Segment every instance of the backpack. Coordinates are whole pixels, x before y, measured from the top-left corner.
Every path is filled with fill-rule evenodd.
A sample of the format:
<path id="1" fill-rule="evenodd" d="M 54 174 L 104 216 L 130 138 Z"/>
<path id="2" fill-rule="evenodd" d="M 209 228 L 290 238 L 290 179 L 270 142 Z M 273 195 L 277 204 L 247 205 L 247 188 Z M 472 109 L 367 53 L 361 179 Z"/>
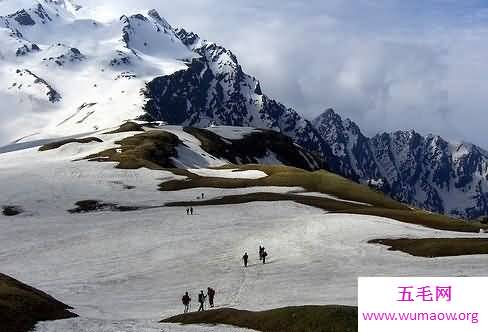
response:
<path id="1" fill-rule="evenodd" d="M 200 303 L 203 303 L 204 301 L 204 295 L 200 293 L 198 298 Z"/>
<path id="2" fill-rule="evenodd" d="M 184 295 L 182 298 L 182 301 L 184 305 L 187 305 L 190 301 L 190 300 L 189 296 Z"/>
<path id="3" fill-rule="evenodd" d="M 215 294 L 215 290 L 212 288 L 211 287 L 208 291 L 209 296 L 214 296 Z"/>

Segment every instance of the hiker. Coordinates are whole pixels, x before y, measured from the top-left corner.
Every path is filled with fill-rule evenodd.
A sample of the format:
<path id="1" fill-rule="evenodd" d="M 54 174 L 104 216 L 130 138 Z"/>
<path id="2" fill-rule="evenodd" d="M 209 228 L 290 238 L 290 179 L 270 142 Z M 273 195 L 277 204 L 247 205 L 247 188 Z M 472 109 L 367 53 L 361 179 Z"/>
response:
<path id="1" fill-rule="evenodd" d="M 264 249 L 263 247 L 262 260 L 264 265 L 266 262 L 266 258 L 268 255 L 268 254 Z"/>
<path id="2" fill-rule="evenodd" d="M 204 193 L 201 193 L 201 199 L 204 199 Z"/>
<path id="3" fill-rule="evenodd" d="M 187 215 L 189 215 L 190 210 L 188 207 L 186 210 Z"/>
<path id="4" fill-rule="evenodd" d="M 190 299 L 188 292 L 185 292 L 185 294 L 182 298 L 182 303 L 183 303 L 185 308 L 184 309 L 184 313 L 188 313 L 189 311 L 189 306 L 191 301 L 191 297 Z"/>
<path id="5" fill-rule="evenodd" d="M 209 305 L 212 309 L 214 306 L 214 302 L 215 290 L 213 288 L 209 287 L 208 287 L 207 291 L 207 295 L 209 300 Z"/>
<path id="6" fill-rule="evenodd" d="M 200 293 L 198 296 L 198 300 L 200 304 L 200 306 L 198 310 L 198 312 L 203 311 L 204 311 L 204 305 L 206 298 L 206 297 L 202 289 Z"/>
<path id="7" fill-rule="evenodd" d="M 259 258 L 261 262 L 263 258 L 264 247 L 260 246 L 259 247 Z"/>
<path id="8" fill-rule="evenodd" d="M 247 253 L 247 251 L 242 258 L 244 262 L 244 266 L 247 267 L 248 263 L 248 259 L 249 257 Z"/>
<path id="9" fill-rule="evenodd" d="M 193 215 L 193 207 L 190 207 L 190 214 Z"/>

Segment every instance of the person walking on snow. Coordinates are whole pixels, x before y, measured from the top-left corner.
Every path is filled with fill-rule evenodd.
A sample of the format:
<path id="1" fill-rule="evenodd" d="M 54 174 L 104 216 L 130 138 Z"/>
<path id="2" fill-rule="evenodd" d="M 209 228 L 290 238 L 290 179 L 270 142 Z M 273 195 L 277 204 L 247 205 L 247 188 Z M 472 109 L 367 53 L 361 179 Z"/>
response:
<path id="1" fill-rule="evenodd" d="M 187 215 L 189 215 L 190 210 L 188 207 L 186 210 Z"/>
<path id="2" fill-rule="evenodd" d="M 259 258 L 261 262 L 263 258 L 263 253 L 265 248 L 261 246 L 259 246 Z"/>
<path id="3" fill-rule="evenodd" d="M 208 287 L 207 291 L 207 295 L 209 300 L 209 305 L 212 309 L 214 306 L 214 302 L 215 290 L 213 288 L 209 287 Z"/>
<path id="4" fill-rule="evenodd" d="M 191 297 L 190 299 L 188 292 L 185 292 L 185 294 L 182 298 L 182 303 L 183 303 L 185 308 L 184 309 L 184 313 L 188 313 L 189 311 L 189 306 L 191 301 Z"/>
<path id="5" fill-rule="evenodd" d="M 190 207 L 190 214 L 193 215 L 193 207 Z"/>
<path id="6" fill-rule="evenodd" d="M 268 255 L 266 251 L 265 251 L 263 247 L 262 260 L 264 265 L 266 262 L 266 258 Z"/>
<path id="7" fill-rule="evenodd" d="M 248 263 L 248 259 L 249 257 L 247 253 L 247 251 L 242 258 L 244 262 L 244 266 L 247 267 Z"/>
<path id="8" fill-rule="evenodd" d="M 203 311 L 204 311 L 204 305 L 206 298 L 206 297 L 202 289 L 200 293 L 198 296 L 198 300 L 200 304 L 200 306 L 198 310 L 198 312 Z"/>
<path id="9" fill-rule="evenodd" d="M 201 199 L 204 199 L 204 193 L 201 193 Z"/>

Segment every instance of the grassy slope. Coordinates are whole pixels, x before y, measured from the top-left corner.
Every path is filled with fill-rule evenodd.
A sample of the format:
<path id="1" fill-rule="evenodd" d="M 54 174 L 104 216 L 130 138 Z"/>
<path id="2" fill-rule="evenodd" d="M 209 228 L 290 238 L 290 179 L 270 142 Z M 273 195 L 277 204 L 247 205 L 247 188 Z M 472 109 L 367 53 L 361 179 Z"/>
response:
<path id="1" fill-rule="evenodd" d="M 108 132 L 104 133 L 107 134 L 113 134 L 127 132 L 133 132 L 138 131 L 143 132 L 144 130 L 142 126 L 136 123 L 132 122 L 129 121 L 121 125 L 118 129 Z"/>
<path id="2" fill-rule="evenodd" d="M 303 187 L 306 191 L 324 193 L 348 200 L 367 203 L 373 206 L 368 206 L 336 201 L 330 199 L 299 195 L 259 193 L 244 195 L 234 195 L 212 200 L 192 202 L 174 202 L 173 206 L 202 205 L 235 204 L 256 201 L 263 201 L 290 200 L 334 212 L 381 216 L 398 220 L 407 223 L 420 225 L 436 229 L 464 232 L 478 232 L 480 228 L 488 227 L 478 222 L 468 222 L 417 209 L 413 209 L 389 198 L 383 194 L 329 172 L 323 171 L 310 172 L 290 167 L 282 166 L 247 165 L 232 167 L 242 169 L 257 169 L 265 172 L 270 176 L 259 179 L 232 179 L 201 177 L 183 170 L 178 170 L 174 173 L 187 176 L 189 180 L 175 180 L 160 184 L 160 189 L 164 191 L 169 190 L 177 190 L 201 187 L 226 188 L 237 188 L 259 186 L 268 186 Z"/>
<path id="3" fill-rule="evenodd" d="M 67 139 L 50 143 L 44 145 L 39 148 L 39 151 L 46 151 L 59 148 L 60 147 L 67 144 L 71 143 L 75 143 L 84 144 L 94 142 L 104 142 L 100 139 L 95 137 L 86 137 L 88 138 L 76 139 Z"/>
<path id="4" fill-rule="evenodd" d="M 27 331 L 33 327 L 37 321 L 52 320 L 75 317 L 78 316 L 68 311 L 70 307 L 60 302 L 48 295 L 38 290 L 19 282 L 14 279 L 0 273 L 0 331 L 5 332 L 20 332 Z"/>
<path id="5" fill-rule="evenodd" d="M 161 169 L 165 167 L 174 167 L 171 157 L 177 156 L 176 147 L 180 142 L 177 136 L 165 131 L 148 131 L 114 142 L 121 147 L 108 149 L 84 158 L 94 161 L 109 162 L 118 162 L 117 168 L 126 169 L 137 169 L 143 167 L 151 169 Z"/>
<path id="6" fill-rule="evenodd" d="M 200 324 L 224 324 L 253 329 L 258 331 L 269 332 L 354 332 L 358 330 L 357 325 L 357 308 L 344 306 L 303 306 L 301 307 L 288 307 L 259 312 L 231 309 L 219 309 L 176 316 L 166 319 L 160 322 L 167 323 Z"/>
<path id="7" fill-rule="evenodd" d="M 478 232 L 480 228 L 488 228 L 488 226 L 477 222 L 468 223 L 441 215 L 411 208 L 387 197 L 383 194 L 334 174 L 323 170 L 312 172 L 301 169 L 286 166 L 252 165 L 236 166 L 228 166 L 243 169 L 258 169 L 266 172 L 269 176 L 265 178 L 253 180 L 249 179 L 228 179 L 200 177 L 184 170 L 168 169 L 174 173 L 188 176 L 189 181 L 170 181 L 160 185 L 160 190 L 176 190 L 200 187 L 231 188 L 237 188 L 257 186 L 291 186 L 302 187 L 309 192 L 318 192 L 333 195 L 343 199 L 367 203 L 373 206 L 368 207 L 329 200 L 295 195 L 253 196 L 232 197 L 222 200 L 206 201 L 205 204 L 223 204 L 248 202 L 255 200 L 291 200 L 330 211 L 347 213 L 382 216 L 413 224 L 421 225 L 437 229 L 465 232 Z M 118 141 L 120 148 L 109 149 L 87 157 L 86 159 L 102 161 L 118 162 L 117 168 L 136 169 L 142 167 L 153 169 L 173 168 L 171 157 L 176 157 L 177 153 L 175 147 L 181 143 L 176 135 L 160 130 L 150 130 Z M 218 140 L 213 140 L 197 131 L 186 128 L 202 140 L 202 147 L 206 148 L 208 153 L 217 153 L 211 143 Z M 120 132 L 138 130 L 144 130 L 141 126 L 129 121 L 114 132 Z M 180 202 L 182 206 L 193 202 Z"/>
<path id="8" fill-rule="evenodd" d="M 488 238 L 425 238 L 423 239 L 380 239 L 368 241 L 369 243 L 382 244 L 390 247 L 389 250 L 396 251 L 401 251 L 419 257 L 441 257 L 467 255 L 484 254 L 488 254 Z"/>

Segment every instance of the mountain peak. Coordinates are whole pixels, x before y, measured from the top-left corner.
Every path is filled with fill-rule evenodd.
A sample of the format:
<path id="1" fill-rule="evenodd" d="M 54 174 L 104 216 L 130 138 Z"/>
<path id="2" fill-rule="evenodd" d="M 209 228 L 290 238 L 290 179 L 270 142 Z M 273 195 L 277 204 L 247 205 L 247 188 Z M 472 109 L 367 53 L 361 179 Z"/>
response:
<path id="1" fill-rule="evenodd" d="M 392 136 L 399 139 L 406 140 L 411 140 L 417 138 L 424 138 L 423 136 L 413 129 L 408 129 L 410 130 L 398 130 L 394 132 Z"/>
<path id="2" fill-rule="evenodd" d="M 329 108 L 324 111 L 315 119 L 313 121 L 314 126 L 317 127 L 322 125 L 335 126 L 343 127 L 352 130 L 356 134 L 360 133 L 359 127 L 355 122 L 348 118 L 344 119 L 332 108 Z"/>
<path id="3" fill-rule="evenodd" d="M 31 7 L 22 8 L 11 14 L 4 16 L 0 16 L 0 26 L 8 29 L 12 31 L 22 38 L 24 31 L 33 32 L 40 29 L 29 29 L 36 25 L 45 25 L 49 23 L 61 20 L 69 21 L 75 18 L 76 12 L 83 7 L 69 0 L 42 0 L 42 1 L 34 1 Z"/>
<path id="4" fill-rule="evenodd" d="M 148 16 L 152 18 L 158 23 L 165 28 L 169 30 L 173 30 L 171 26 L 165 19 L 160 16 L 159 12 L 155 9 L 152 9 L 147 12 Z"/>
<path id="5" fill-rule="evenodd" d="M 191 53 L 186 46 L 178 37 L 169 23 L 163 18 L 159 14 L 156 10 L 153 9 L 148 12 L 146 16 L 142 14 L 125 15 L 121 16 L 120 20 L 122 24 L 122 39 L 126 47 L 131 50 L 134 54 L 145 54 L 153 56 L 174 58 L 179 59 L 191 58 Z"/>
<path id="6" fill-rule="evenodd" d="M 322 115 L 325 117 L 335 117 L 339 116 L 340 117 L 336 111 L 332 108 L 328 108 L 324 111 L 323 111 Z"/>
<path id="7" fill-rule="evenodd" d="M 60 8 L 72 14 L 76 13 L 78 11 L 83 8 L 82 6 L 78 4 L 71 0 L 44 0 L 44 3 L 53 7 L 54 8 Z"/>
<path id="8" fill-rule="evenodd" d="M 200 37 L 196 34 L 190 31 L 188 31 L 183 28 L 174 29 L 175 33 L 178 37 L 185 45 L 191 49 L 195 48 L 196 46 L 200 41 Z"/>
<path id="9" fill-rule="evenodd" d="M 329 108 L 325 110 L 312 121 L 314 124 L 318 125 L 323 122 L 328 123 L 331 121 L 338 122 L 342 122 L 342 118 L 331 108 Z"/>

